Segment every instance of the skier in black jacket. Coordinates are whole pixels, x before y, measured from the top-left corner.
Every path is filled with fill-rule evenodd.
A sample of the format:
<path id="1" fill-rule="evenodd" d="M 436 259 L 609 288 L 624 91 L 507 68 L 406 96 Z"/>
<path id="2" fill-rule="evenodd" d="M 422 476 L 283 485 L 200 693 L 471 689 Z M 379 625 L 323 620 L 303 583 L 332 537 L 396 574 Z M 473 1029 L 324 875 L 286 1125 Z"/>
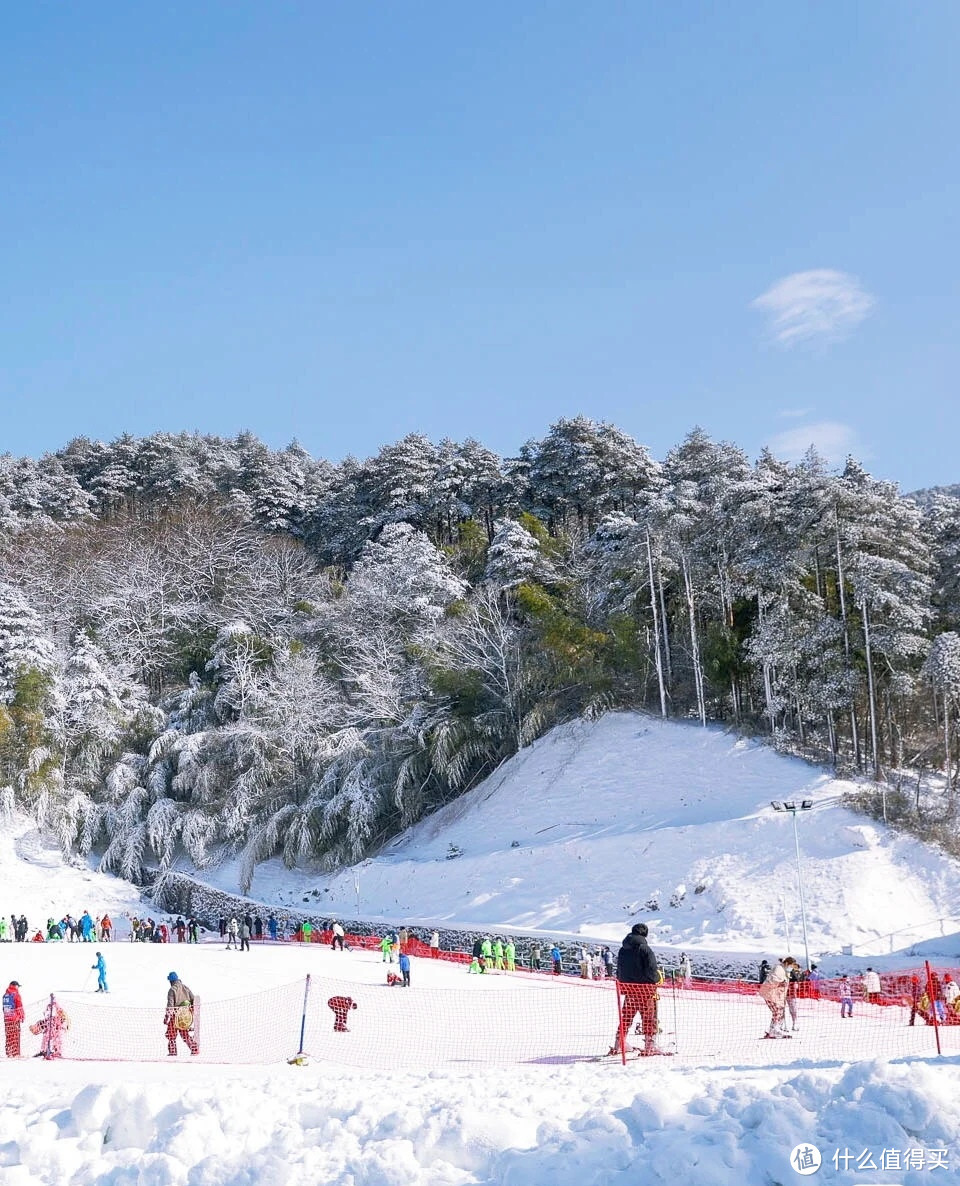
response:
<path id="1" fill-rule="evenodd" d="M 613 1055 L 621 1053 L 621 1037 L 626 1034 L 638 1013 L 644 1038 L 643 1054 L 649 1055 L 661 1053 L 656 1044 L 657 1023 L 657 989 L 660 982 L 660 972 L 655 955 L 647 943 L 648 926 L 638 922 L 624 939 L 618 954 L 617 963 L 618 993 L 622 992 L 623 998 L 620 1026 L 609 1054 Z"/>

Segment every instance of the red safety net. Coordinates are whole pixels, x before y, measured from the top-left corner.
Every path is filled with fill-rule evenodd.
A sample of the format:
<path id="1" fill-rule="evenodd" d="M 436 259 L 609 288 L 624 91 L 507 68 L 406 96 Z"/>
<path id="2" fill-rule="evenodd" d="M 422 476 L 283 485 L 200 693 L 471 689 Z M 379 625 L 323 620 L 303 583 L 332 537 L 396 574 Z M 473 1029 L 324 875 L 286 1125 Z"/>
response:
<path id="1" fill-rule="evenodd" d="M 634 986 L 545 975 L 471 977 L 471 988 L 418 986 L 415 963 L 412 987 L 404 988 L 396 965 L 385 964 L 381 984 L 316 976 L 231 1000 L 198 1000 L 182 1031 L 171 1027 L 163 1008 L 119 1008 L 98 997 L 69 994 L 25 1003 L 26 1024 L 7 1028 L 7 1051 L 19 1038 L 21 1056 L 46 1055 L 71 1059 L 139 1061 L 167 1060 L 171 1041 L 178 1057 L 198 1062 L 270 1064 L 293 1058 L 301 1049 L 315 1058 L 378 1071 L 411 1066 L 549 1064 L 619 1057 L 621 1027 L 627 1058 L 648 1052 L 669 1055 L 688 1065 L 778 1065 L 788 1062 L 960 1054 L 960 1011 L 954 991 L 959 973 L 926 967 L 881 978 L 882 993 L 868 999 L 859 981 L 823 980 L 786 999 L 781 1010 L 764 999 L 757 984 L 744 981 L 669 981 L 659 986 Z"/>

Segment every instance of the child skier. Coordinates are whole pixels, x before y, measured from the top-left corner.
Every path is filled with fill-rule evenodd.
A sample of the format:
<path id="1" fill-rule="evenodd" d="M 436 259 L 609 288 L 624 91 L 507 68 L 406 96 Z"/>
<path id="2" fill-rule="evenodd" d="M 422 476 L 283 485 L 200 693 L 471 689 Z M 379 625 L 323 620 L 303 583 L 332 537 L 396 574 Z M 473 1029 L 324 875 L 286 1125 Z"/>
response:
<path id="1" fill-rule="evenodd" d="M 62 1057 L 62 1036 L 64 1031 L 70 1029 L 70 1019 L 51 994 L 50 1002 L 43 1017 L 29 1027 L 31 1034 L 44 1036 L 41 1049 L 41 1055 L 46 1059 L 56 1059 Z"/>
<path id="2" fill-rule="evenodd" d="M 91 970 L 96 970 L 98 973 L 98 986 L 96 991 L 105 993 L 108 992 L 106 977 L 105 959 L 99 950 L 96 954 L 96 960 L 95 964 L 91 966 Z"/>
<path id="3" fill-rule="evenodd" d="M 848 976 L 843 975 L 840 977 L 839 988 L 841 1009 L 840 1014 L 841 1018 L 852 1018 L 853 1014 L 853 991 Z"/>

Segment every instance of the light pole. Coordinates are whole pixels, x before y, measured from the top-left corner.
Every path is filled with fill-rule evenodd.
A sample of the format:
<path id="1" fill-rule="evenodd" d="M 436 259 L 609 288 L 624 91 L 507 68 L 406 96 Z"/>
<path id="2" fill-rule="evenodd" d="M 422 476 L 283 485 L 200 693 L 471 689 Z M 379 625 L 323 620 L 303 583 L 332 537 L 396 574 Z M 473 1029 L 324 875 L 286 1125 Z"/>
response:
<path id="1" fill-rule="evenodd" d="M 813 799 L 804 799 L 798 804 L 794 801 L 771 801 L 771 805 L 776 812 L 789 812 L 792 818 L 795 842 L 799 899 L 806 969 L 809 973 L 811 967 L 805 912 L 801 859 L 797 821 L 797 812 L 810 810 L 814 804 Z"/>

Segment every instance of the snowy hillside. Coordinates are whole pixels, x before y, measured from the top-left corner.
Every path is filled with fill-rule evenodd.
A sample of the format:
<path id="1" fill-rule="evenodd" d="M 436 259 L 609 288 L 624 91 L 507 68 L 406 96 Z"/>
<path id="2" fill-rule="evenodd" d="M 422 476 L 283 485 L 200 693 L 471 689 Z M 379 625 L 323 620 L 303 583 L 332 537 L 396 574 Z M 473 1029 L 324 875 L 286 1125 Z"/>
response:
<path id="1" fill-rule="evenodd" d="M 661 721 L 628 712 L 562 726 L 511 759 L 490 779 L 398 838 L 383 855 L 331 879 L 292 875 L 274 861 L 258 869 L 252 893 L 265 901 L 300 903 L 304 890 L 323 886 L 319 907 L 350 917 L 421 920 L 621 938 L 626 923 L 645 919 L 661 945 L 705 950 L 762 951 L 801 947 L 795 852 L 791 820 L 770 810 L 770 800 L 812 798 L 816 806 L 798 819 L 811 952 L 837 951 L 849 944 L 864 956 L 889 952 L 952 929 L 938 922 L 960 911 L 956 896 L 960 864 L 929 847 L 839 806 L 846 784 L 805 763 L 715 729 Z M 236 877 L 234 868 L 222 867 L 214 879 L 225 887 Z"/>

